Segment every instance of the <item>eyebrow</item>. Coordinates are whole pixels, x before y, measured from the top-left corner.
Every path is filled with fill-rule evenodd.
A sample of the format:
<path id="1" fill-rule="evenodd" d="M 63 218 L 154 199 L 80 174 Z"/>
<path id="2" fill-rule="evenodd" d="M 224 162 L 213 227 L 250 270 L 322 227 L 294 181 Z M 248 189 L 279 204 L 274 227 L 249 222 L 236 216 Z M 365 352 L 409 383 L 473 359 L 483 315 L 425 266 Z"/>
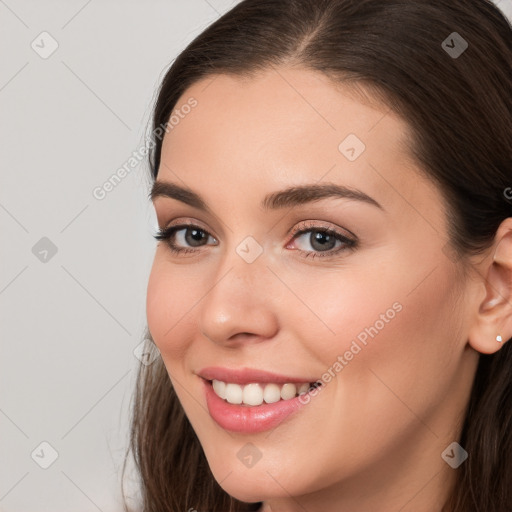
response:
<path id="1" fill-rule="evenodd" d="M 359 201 L 372 205 L 385 211 L 381 204 L 373 198 L 362 191 L 357 189 L 330 183 L 324 184 L 310 184 L 295 186 L 279 191 L 268 194 L 262 201 L 262 207 L 266 210 L 273 209 L 277 209 L 296 206 L 328 198 L 341 198 Z M 210 209 L 200 195 L 188 188 L 177 184 L 163 181 L 155 181 L 149 196 L 152 202 L 159 197 L 165 197 L 175 199 L 195 208 L 211 213 Z"/>

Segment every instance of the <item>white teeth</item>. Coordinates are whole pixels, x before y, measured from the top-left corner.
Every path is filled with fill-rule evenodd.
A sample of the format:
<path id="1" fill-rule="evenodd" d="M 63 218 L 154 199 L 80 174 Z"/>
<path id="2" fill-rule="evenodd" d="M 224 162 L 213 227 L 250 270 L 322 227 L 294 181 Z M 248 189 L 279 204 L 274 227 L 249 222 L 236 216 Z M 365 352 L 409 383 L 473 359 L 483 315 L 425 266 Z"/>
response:
<path id="1" fill-rule="evenodd" d="M 269 384 L 266 384 L 265 387 L 263 394 L 263 398 L 266 403 L 274 403 L 280 400 L 281 398 L 281 392 L 280 387 L 276 384 L 271 384 L 273 383 Z"/>
<path id="2" fill-rule="evenodd" d="M 225 398 L 229 403 L 234 404 L 242 404 L 242 394 L 243 392 L 242 387 L 237 384 L 231 383 L 227 383 L 225 390 Z"/>
<path id="3" fill-rule="evenodd" d="M 255 383 L 244 385 L 242 394 L 243 398 L 243 403 L 245 404 L 254 406 L 261 405 L 263 401 L 263 390 L 259 384 Z"/>
<path id="4" fill-rule="evenodd" d="M 213 388 L 216 394 L 220 397 L 224 399 L 226 398 L 225 389 L 226 391 L 226 383 L 222 381 L 217 380 L 213 380 L 212 382 Z"/>
<path id="5" fill-rule="evenodd" d="M 287 383 L 286 385 L 285 383 L 281 389 L 281 397 L 283 400 L 287 400 L 292 398 L 295 397 L 296 393 L 296 385 L 292 383 Z"/>
<path id="6" fill-rule="evenodd" d="M 254 383 L 247 384 L 242 386 L 234 383 L 228 383 L 214 379 L 212 382 L 214 392 L 221 398 L 232 404 L 243 404 L 251 406 L 259 406 L 264 402 L 269 404 L 274 403 L 280 400 L 288 400 L 295 397 L 298 394 L 304 393 L 308 391 L 310 387 L 310 383 L 303 383 L 299 385 L 288 383 L 281 385 L 273 383 L 264 384 Z"/>
<path id="7" fill-rule="evenodd" d="M 308 383 L 304 383 L 300 385 L 297 391 L 298 394 L 306 393 L 308 390 L 310 386 Z"/>

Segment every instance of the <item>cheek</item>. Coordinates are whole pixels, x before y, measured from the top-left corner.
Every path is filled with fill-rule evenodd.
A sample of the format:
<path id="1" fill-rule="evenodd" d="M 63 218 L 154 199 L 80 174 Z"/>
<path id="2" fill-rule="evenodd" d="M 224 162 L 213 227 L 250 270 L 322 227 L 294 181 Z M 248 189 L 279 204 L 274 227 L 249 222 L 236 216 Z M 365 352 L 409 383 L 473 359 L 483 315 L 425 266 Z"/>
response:
<path id="1" fill-rule="evenodd" d="M 457 312 L 454 308 L 454 290 L 457 277 L 450 266 L 445 265 L 435 259 L 435 254 L 425 256 L 425 263 L 418 266 L 418 257 L 401 258 L 394 252 L 382 255 L 371 264 L 363 263 L 345 268 L 333 268 L 331 272 L 319 271 L 297 272 L 292 269 L 284 269 L 284 279 L 294 294 L 289 294 L 287 301 L 288 325 L 300 326 L 296 335 L 306 343 L 327 363 L 354 346 L 354 340 L 361 348 L 360 355 L 369 350 L 379 356 L 395 357 L 399 354 L 419 358 L 446 349 L 446 345 L 439 337 L 449 337 L 457 324 Z"/>
<path id="2" fill-rule="evenodd" d="M 187 331 L 190 327 L 190 318 L 197 295 L 192 284 L 180 277 L 180 272 L 164 261 L 157 251 L 148 282 L 146 304 L 146 311 L 148 326 L 155 343 L 166 361 L 166 355 L 169 355 L 171 360 L 181 357 L 188 346 Z"/>
<path id="3" fill-rule="evenodd" d="M 390 275 L 388 283 L 383 283 L 385 277 L 374 268 L 352 268 L 333 268 L 331 272 L 324 269 L 313 269 L 308 272 L 300 272 L 287 269 L 283 279 L 295 294 L 288 293 L 286 313 L 287 319 L 284 323 L 287 327 L 295 326 L 295 337 L 308 347 L 310 353 L 327 368 L 333 365 L 339 356 L 343 356 L 348 350 L 347 357 L 350 361 L 364 358 L 364 353 L 370 346 L 371 340 L 384 337 L 390 325 L 399 323 L 403 310 L 402 302 L 404 298 L 396 281 Z"/>
<path id="4" fill-rule="evenodd" d="M 413 260 L 398 264 L 367 267 L 360 270 L 353 268 L 326 276 L 317 273 L 294 278 L 288 275 L 290 287 L 307 304 L 308 308 L 296 301 L 296 306 L 290 309 L 287 325 L 295 325 L 295 335 L 323 367 L 322 380 L 328 384 L 333 381 L 341 403 L 354 403 L 353 411 L 381 411 L 390 423 L 410 413 L 400 400 L 420 410 L 427 410 L 442 399 L 442 395 L 449 387 L 451 378 L 456 370 L 457 358 L 452 356 L 456 348 L 458 316 L 453 293 L 456 277 L 450 267 L 439 264 L 434 272 L 429 273 L 435 265 L 421 267 Z M 360 417 L 353 417 L 354 422 L 360 421 Z"/>

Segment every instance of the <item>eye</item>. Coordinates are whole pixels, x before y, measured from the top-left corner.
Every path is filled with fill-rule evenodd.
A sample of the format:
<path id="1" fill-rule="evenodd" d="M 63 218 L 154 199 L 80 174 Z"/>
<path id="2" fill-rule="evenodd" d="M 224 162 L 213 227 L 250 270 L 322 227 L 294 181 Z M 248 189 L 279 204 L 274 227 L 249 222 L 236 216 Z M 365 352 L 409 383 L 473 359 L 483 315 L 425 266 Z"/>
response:
<path id="1" fill-rule="evenodd" d="M 349 238 L 335 229 L 316 225 L 308 225 L 300 229 L 300 228 L 294 232 L 292 242 L 286 246 L 289 249 L 296 249 L 303 253 L 305 257 L 331 256 L 345 250 L 355 248 L 357 242 Z"/>
<path id="2" fill-rule="evenodd" d="M 217 240 L 205 230 L 198 226 L 190 224 L 181 224 L 162 229 L 159 230 L 154 236 L 154 238 L 160 241 L 166 241 L 168 246 L 172 251 L 177 253 L 186 252 L 194 252 L 195 249 L 212 243 L 216 245 L 218 244 Z"/>
<path id="3" fill-rule="evenodd" d="M 293 238 L 286 246 L 287 249 L 295 249 L 304 257 L 321 257 L 332 256 L 340 252 L 357 247 L 357 241 L 346 236 L 334 228 L 322 226 L 317 223 L 310 222 L 301 224 L 292 234 Z M 154 238 L 159 241 L 164 241 L 172 252 L 181 254 L 198 252 L 201 247 L 209 245 L 218 245 L 219 241 L 206 230 L 199 226 L 192 224 L 181 224 L 159 229 Z"/>

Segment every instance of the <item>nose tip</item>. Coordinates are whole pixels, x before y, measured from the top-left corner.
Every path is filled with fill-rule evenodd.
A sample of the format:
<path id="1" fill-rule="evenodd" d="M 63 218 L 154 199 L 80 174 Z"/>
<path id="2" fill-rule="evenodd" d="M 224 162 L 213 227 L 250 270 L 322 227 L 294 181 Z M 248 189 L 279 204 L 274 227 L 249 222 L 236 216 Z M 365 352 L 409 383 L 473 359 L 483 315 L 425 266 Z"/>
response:
<path id="1" fill-rule="evenodd" d="M 240 308 L 240 303 L 235 306 L 225 302 L 218 301 L 208 307 L 202 316 L 201 329 L 201 334 L 211 341 L 217 344 L 230 345 L 273 338 L 277 331 L 277 321 L 275 320 L 273 312 L 264 306 L 256 306 L 249 308 Z"/>
<path id="2" fill-rule="evenodd" d="M 244 342 L 262 340 L 272 338 L 278 330 L 278 323 L 268 280 L 253 266 L 240 269 L 235 266 L 220 280 L 215 284 L 201 302 L 199 315 L 200 331 L 206 338 L 217 344 L 232 345 Z M 242 261 L 242 265 L 248 265 Z"/>

